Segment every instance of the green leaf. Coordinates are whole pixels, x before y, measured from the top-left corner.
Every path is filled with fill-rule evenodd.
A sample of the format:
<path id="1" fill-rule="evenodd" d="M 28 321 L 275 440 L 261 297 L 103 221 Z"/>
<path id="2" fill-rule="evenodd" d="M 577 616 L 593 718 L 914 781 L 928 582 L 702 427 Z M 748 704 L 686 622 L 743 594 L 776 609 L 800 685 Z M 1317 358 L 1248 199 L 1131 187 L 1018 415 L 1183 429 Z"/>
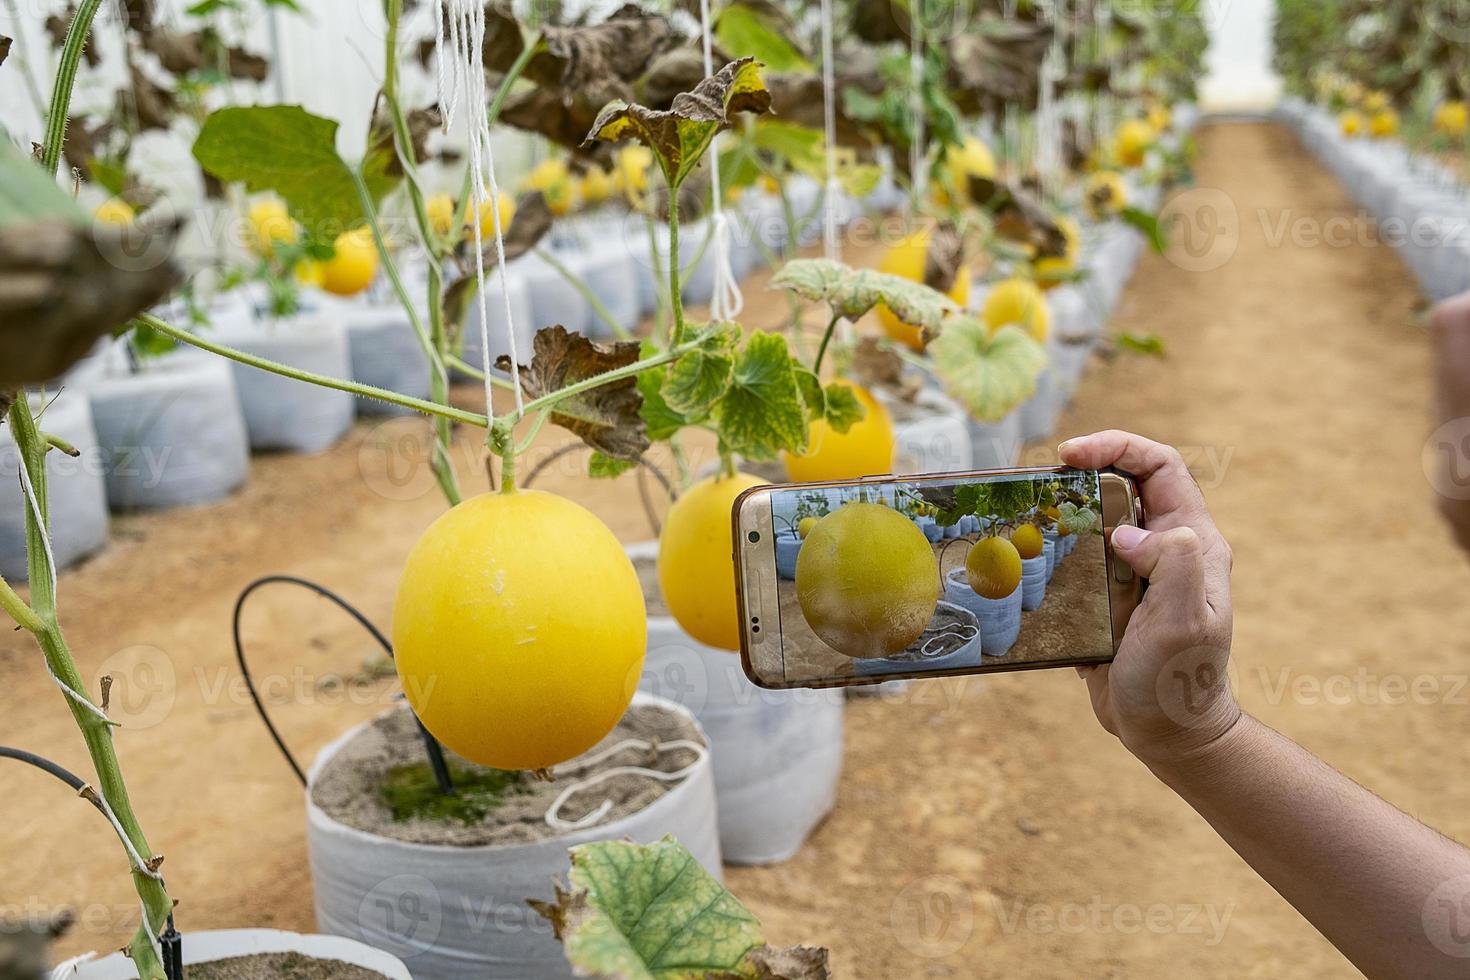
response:
<path id="1" fill-rule="evenodd" d="M 842 263 L 826 259 L 797 259 L 788 262 L 771 281 L 771 287 L 789 289 L 806 299 L 825 302 L 835 315 L 856 320 L 881 303 L 887 305 L 902 321 L 918 326 L 929 341 L 940 334 L 945 317 L 959 309 L 950 298 L 926 285 L 897 276 L 868 269 L 855 269 Z"/>
<path id="2" fill-rule="evenodd" d="M 694 350 L 682 356 L 671 364 L 661 389 L 663 398 L 668 407 L 688 418 L 699 419 L 706 417 L 716 402 L 725 392 L 728 387 L 733 367 L 733 359 L 726 355 L 708 353 L 702 350 Z"/>
<path id="3" fill-rule="evenodd" d="M 1144 234 L 1154 251 L 1163 255 L 1169 248 L 1167 233 L 1156 215 L 1132 206 L 1126 206 L 1120 212 L 1120 216 L 1124 221 Z"/>
<path id="4" fill-rule="evenodd" d="M 598 451 L 593 451 L 590 457 L 588 470 L 589 476 L 594 479 L 605 479 L 618 477 L 638 465 L 636 461 L 615 458 Z"/>
<path id="5" fill-rule="evenodd" d="M 669 370 L 665 366 L 642 371 L 637 377 L 637 388 L 643 399 L 640 414 L 645 424 L 648 437 L 651 441 L 667 440 L 684 427 L 691 424 L 691 420 L 670 408 L 664 400 L 661 388 Z"/>
<path id="6" fill-rule="evenodd" d="M 1166 348 L 1162 339 L 1153 333 L 1138 333 L 1126 331 L 1118 333 L 1114 341 L 1119 348 L 1143 355 L 1161 357 L 1166 354 Z"/>
<path id="7" fill-rule="evenodd" d="M 970 316 L 950 318 L 944 332 L 929 348 L 938 374 L 950 395 L 962 403 L 981 422 L 1000 421 L 1034 393 L 1038 376 L 1048 361 L 1046 350 L 1018 326 L 1005 326 L 991 336 L 985 322 Z"/>
<path id="8" fill-rule="evenodd" d="M 365 216 L 351 171 L 336 151 L 337 122 L 310 114 L 299 106 L 231 107 L 215 111 L 206 118 L 192 151 L 203 169 L 224 182 L 242 182 L 249 192 L 273 191 L 280 195 L 311 238 L 328 241 L 363 222 Z"/>
<path id="9" fill-rule="evenodd" d="M 789 16 L 773 4 L 741 0 L 737 0 L 724 8 L 718 17 L 715 26 L 716 38 L 720 48 L 732 56 L 751 56 L 775 71 L 810 71 L 812 66 L 800 49 L 788 36 L 793 30 Z"/>
<path id="10" fill-rule="evenodd" d="M 669 186 L 676 190 L 698 164 L 716 135 L 730 126 L 730 116 L 737 112 L 767 113 L 772 99 L 760 76 L 761 65 L 751 58 L 741 58 L 726 65 L 714 75 L 703 80 L 691 91 L 675 96 L 668 110 L 657 110 L 616 100 L 604 107 L 595 120 L 583 145 L 599 141 L 616 143 L 634 137 L 653 149 Z"/>
<path id="11" fill-rule="evenodd" d="M 569 889 L 558 887 L 556 903 L 531 903 L 551 923 L 578 975 L 631 980 L 683 980 L 712 975 L 753 976 L 745 968 L 747 957 L 763 946 L 761 927 L 753 915 L 698 864 L 690 853 L 669 836 L 654 845 L 640 845 L 625 841 L 601 841 L 572 847 Z"/>
<path id="12" fill-rule="evenodd" d="M 729 390 L 716 405 L 713 414 L 725 447 L 754 461 L 773 460 L 781 451 L 802 452 L 807 446 L 808 424 L 796 375 L 785 338 L 776 334 L 757 332 L 752 334 L 736 357 Z"/>
<path id="13" fill-rule="evenodd" d="M 867 411 L 850 385 L 839 383 L 832 383 L 825 388 L 825 418 L 829 426 L 838 433 L 846 433 L 856 424 L 866 417 Z"/>
<path id="14" fill-rule="evenodd" d="M 813 421 L 824 417 L 826 410 L 826 396 L 819 376 L 801 363 L 799 359 L 792 357 L 792 367 L 801 397 L 809 419 Z"/>

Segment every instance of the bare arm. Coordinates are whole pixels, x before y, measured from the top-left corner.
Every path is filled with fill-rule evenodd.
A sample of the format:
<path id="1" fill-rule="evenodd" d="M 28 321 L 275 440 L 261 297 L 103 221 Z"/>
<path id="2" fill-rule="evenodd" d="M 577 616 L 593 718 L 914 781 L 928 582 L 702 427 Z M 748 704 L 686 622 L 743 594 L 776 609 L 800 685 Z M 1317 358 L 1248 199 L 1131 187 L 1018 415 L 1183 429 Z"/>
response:
<path id="1" fill-rule="evenodd" d="M 1463 977 L 1470 973 L 1470 851 L 1399 811 L 1239 709 L 1225 679 L 1231 638 L 1230 551 L 1209 516 L 1202 497 L 1176 450 L 1125 433 L 1107 432 L 1063 444 L 1062 458 L 1071 465 L 1093 467 L 1115 465 L 1141 477 L 1149 531 L 1117 530 L 1113 550 L 1151 583 L 1111 666 L 1082 670 L 1098 720 L 1203 817 L 1229 845 L 1369 978 Z"/>

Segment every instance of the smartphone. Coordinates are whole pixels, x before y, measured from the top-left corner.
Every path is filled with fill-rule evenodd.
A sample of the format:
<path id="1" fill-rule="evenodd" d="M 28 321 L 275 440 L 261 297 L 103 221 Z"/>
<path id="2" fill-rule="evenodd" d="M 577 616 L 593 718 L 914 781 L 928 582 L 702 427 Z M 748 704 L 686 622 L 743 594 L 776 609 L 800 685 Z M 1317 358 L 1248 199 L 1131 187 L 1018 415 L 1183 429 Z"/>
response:
<path id="1" fill-rule="evenodd" d="M 1147 584 L 1110 551 L 1111 530 L 1123 524 L 1142 526 L 1144 515 L 1136 480 L 1122 471 L 1034 467 L 909 477 L 876 477 L 827 483 L 761 486 L 742 493 L 732 508 L 743 670 L 755 684 L 771 689 L 853 686 L 900 679 L 1102 664 L 1110 661 Z"/>

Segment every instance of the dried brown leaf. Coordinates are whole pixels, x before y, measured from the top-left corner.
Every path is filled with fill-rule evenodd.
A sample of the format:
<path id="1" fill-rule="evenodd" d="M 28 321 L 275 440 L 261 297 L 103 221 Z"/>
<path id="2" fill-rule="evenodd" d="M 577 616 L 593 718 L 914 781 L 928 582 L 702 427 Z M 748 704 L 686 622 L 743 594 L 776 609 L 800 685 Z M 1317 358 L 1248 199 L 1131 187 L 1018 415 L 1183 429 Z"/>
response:
<path id="1" fill-rule="evenodd" d="M 7 36 L 0 35 L 0 65 L 3 65 L 10 53 L 13 43 L 13 39 Z"/>
<path id="2" fill-rule="evenodd" d="M 558 402 L 549 419 L 579 436 L 591 447 L 613 458 L 636 461 L 651 446 L 640 411 L 643 400 L 633 375 L 569 396 Z M 522 390 L 533 399 L 561 390 L 567 386 L 634 363 L 639 357 L 640 345 L 637 341 L 595 342 L 558 324 L 537 331 L 531 364 L 519 367 Z M 501 355 L 495 366 L 504 372 L 511 369 L 511 359 Z"/>
<path id="3" fill-rule="evenodd" d="M 53 379 L 87 353 L 98 338 L 125 324 L 133 316 L 162 299 L 181 278 L 171 256 L 180 225 L 152 226 L 143 221 L 127 227 L 101 225 L 83 226 L 57 218 L 8 226 L 0 231 L 0 386 L 11 387 Z"/>
<path id="4" fill-rule="evenodd" d="M 832 980 L 828 951 L 822 948 L 799 946 L 781 949 L 766 946 L 752 951 L 749 955 L 749 960 L 755 971 L 756 980 Z"/>
<path id="5" fill-rule="evenodd" d="M 875 338 L 868 336 L 860 339 L 854 351 L 850 370 L 853 378 L 862 386 L 869 389 L 883 389 L 901 400 L 912 402 L 917 396 L 922 387 L 922 380 L 916 376 L 906 374 L 902 358 L 893 350 L 880 344 Z"/>
<path id="6" fill-rule="evenodd" d="M 951 96 L 961 111 L 970 114 L 988 111 L 1008 104 L 1034 109 L 1038 99 L 1041 67 L 1054 37 L 1051 28 L 1046 24 L 986 15 L 970 29 L 951 37 L 946 46 L 948 54 L 948 84 Z"/>
<path id="7" fill-rule="evenodd" d="M 953 223 L 946 221 L 940 223 L 930 236 L 924 274 L 924 284 L 942 293 L 948 293 L 953 286 L 963 260 L 964 246 L 963 238 Z"/>
<path id="8" fill-rule="evenodd" d="M 970 198 L 992 215 L 996 234 L 1001 238 L 1035 247 L 1039 257 L 1058 256 L 1065 254 L 1067 242 L 1053 215 L 1035 195 L 1019 186 L 989 179 L 971 176 L 968 191 Z"/>

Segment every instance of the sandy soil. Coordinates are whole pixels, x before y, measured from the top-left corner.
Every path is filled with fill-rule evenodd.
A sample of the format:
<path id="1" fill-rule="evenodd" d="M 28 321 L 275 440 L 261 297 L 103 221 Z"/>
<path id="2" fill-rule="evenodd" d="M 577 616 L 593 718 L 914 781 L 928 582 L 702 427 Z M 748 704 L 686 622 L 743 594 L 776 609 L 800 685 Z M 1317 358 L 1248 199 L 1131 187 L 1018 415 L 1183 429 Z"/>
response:
<path id="1" fill-rule="evenodd" d="M 1241 696 L 1250 708 L 1375 791 L 1458 839 L 1470 839 L 1470 786 L 1458 778 L 1470 738 L 1463 669 L 1470 647 L 1470 570 L 1439 527 L 1419 459 L 1429 420 L 1429 357 L 1409 278 L 1388 249 L 1370 241 L 1310 247 L 1295 233 L 1273 242 L 1281 218 L 1316 223 L 1351 215 L 1351 203 L 1284 130 L 1235 124 L 1203 130 L 1200 186 L 1220 189 L 1240 214 L 1238 248 L 1220 269 L 1198 273 L 1150 256 L 1123 300 L 1118 327 L 1158 332 L 1170 346 L 1166 361 L 1127 357 L 1093 366 L 1062 433 L 1120 424 L 1187 447 L 1236 556 L 1236 663 Z M 1082 685 L 1069 670 L 917 684 L 904 699 L 854 702 L 848 715 L 847 766 L 837 810 L 797 858 L 777 868 L 731 870 L 728 882 L 763 918 L 772 941 L 828 944 L 842 978 L 1350 977 L 1352 970 L 1221 842 L 1092 721 Z M 321 457 L 260 459 L 247 492 L 201 512 L 122 520 L 110 551 L 62 580 L 64 621 L 87 674 L 113 673 L 121 756 L 188 929 L 237 925 L 312 928 L 301 792 L 242 697 L 228 642 L 233 596 L 253 576 L 282 571 L 328 582 L 386 625 L 397 570 L 417 534 L 441 509 L 422 461 L 421 425 L 366 428 Z M 60 952 L 122 943 L 137 913 L 117 846 L 92 810 L 47 777 L 11 766 L 0 775 L 1 901 L 34 911 L 71 904 L 83 918 Z M 391 700 L 391 684 L 358 677 L 371 645 L 318 598 L 276 590 L 246 613 L 245 637 L 287 739 L 304 757 Z M 86 772 L 81 742 L 27 639 L 0 636 L 0 743 L 24 745 Z M 582 457 L 561 461 L 544 481 L 587 504 L 629 542 L 650 536 L 632 477 L 597 487 L 580 481 Z M 477 487 L 480 454 L 465 440 L 459 470 Z M 1423 678 L 1430 694 L 1406 700 L 1394 683 Z M 753 322 L 778 319 L 781 307 L 764 299 Z"/>

